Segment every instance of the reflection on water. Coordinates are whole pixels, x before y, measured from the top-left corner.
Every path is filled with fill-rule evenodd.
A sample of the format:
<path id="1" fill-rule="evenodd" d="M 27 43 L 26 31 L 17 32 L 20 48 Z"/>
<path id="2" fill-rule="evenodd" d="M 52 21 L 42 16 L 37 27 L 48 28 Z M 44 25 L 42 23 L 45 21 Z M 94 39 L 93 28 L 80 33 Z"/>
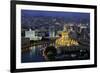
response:
<path id="1" fill-rule="evenodd" d="M 31 51 L 23 52 L 22 55 L 22 62 L 37 62 L 40 61 L 38 62 L 45 61 L 44 56 L 43 58 L 42 52 L 44 48 L 44 46 L 43 45 L 39 45 L 37 46 L 33 46 L 29 48 L 30 50 Z"/>
<path id="2" fill-rule="evenodd" d="M 64 60 L 83 60 L 90 59 L 90 53 L 89 49 L 88 51 L 89 47 L 77 46 L 78 47 L 72 46 L 70 47 L 65 47 L 57 48 L 57 53 L 56 58 L 57 60 L 55 61 Z M 30 50 L 31 51 L 22 52 L 21 58 L 21 62 L 23 63 L 30 62 L 41 62 L 46 61 L 46 60 L 43 55 L 43 50 L 49 45 L 36 45 L 38 46 L 33 46 L 29 48 Z"/>

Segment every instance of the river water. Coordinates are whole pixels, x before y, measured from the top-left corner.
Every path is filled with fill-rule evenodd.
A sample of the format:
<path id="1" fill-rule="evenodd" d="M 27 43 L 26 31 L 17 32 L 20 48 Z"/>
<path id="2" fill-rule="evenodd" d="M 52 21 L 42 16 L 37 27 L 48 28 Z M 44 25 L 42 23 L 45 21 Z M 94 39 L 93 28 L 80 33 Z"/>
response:
<path id="1" fill-rule="evenodd" d="M 37 45 L 39 46 L 35 46 L 29 47 L 30 51 L 24 52 L 21 54 L 21 61 L 22 63 L 27 62 L 38 62 L 45 61 L 45 58 L 43 57 L 43 53 L 42 53 L 44 48 L 46 48 L 42 45 Z"/>
<path id="2" fill-rule="evenodd" d="M 48 46 L 44 45 L 37 45 L 39 46 L 35 46 L 29 47 L 30 51 L 22 52 L 21 55 L 21 61 L 22 63 L 26 63 L 29 62 L 27 63 L 32 62 L 45 62 L 46 61 L 43 55 L 43 50 Z M 56 56 L 58 58 L 57 61 L 60 60 L 84 60 L 89 59 L 90 55 L 89 57 L 89 51 L 82 49 L 80 49 L 82 47 L 78 48 L 81 50 L 76 51 L 78 50 L 74 50 L 73 52 L 69 52 L 67 49 L 69 48 L 62 48 L 60 49 L 66 49 L 67 51 L 66 52 L 68 53 L 63 54 L 65 53 L 59 54 Z M 71 47 L 70 49 L 72 49 Z M 74 48 L 74 47 L 73 46 L 73 48 Z M 64 50 L 64 51 L 65 51 L 66 50 Z"/>

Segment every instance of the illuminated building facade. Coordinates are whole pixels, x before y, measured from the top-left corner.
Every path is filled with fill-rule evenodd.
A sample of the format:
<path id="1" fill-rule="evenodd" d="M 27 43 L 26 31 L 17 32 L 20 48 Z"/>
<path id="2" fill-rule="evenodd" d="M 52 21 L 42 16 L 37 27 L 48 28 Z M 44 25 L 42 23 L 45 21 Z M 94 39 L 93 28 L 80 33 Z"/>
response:
<path id="1" fill-rule="evenodd" d="M 69 46 L 78 45 L 78 42 L 75 40 L 69 37 L 69 31 L 68 31 L 66 26 L 64 26 L 64 28 L 62 32 L 61 33 L 61 37 L 56 40 L 56 45 L 57 47 L 64 46 Z"/>

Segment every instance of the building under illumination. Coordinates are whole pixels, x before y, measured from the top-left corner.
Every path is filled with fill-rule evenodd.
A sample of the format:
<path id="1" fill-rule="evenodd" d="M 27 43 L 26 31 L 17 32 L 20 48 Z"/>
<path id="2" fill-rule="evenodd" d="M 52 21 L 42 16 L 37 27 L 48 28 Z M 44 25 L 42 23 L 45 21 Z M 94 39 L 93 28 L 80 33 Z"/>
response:
<path id="1" fill-rule="evenodd" d="M 29 29 L 29 31 L 25 31 L 25 37 L 30 39 L 31 40 L 41 40 L 42 38 L 43 37 L 37 36 L 35 35 L 38 33 L 37 30 L 33 30 Z"/>
<path id="2" fill-rule="evenodd" d="M 63 31 L 61 33 L 61 37 L 57 39 L 55 43 L 56 43 L 56 47 L 67 46 L 79 45 L 77 44 L 79 43 L 75 40 L 71 38 L 70 39 L 68 28 L 67 30 L 67 26 L 64 26 Z"/>

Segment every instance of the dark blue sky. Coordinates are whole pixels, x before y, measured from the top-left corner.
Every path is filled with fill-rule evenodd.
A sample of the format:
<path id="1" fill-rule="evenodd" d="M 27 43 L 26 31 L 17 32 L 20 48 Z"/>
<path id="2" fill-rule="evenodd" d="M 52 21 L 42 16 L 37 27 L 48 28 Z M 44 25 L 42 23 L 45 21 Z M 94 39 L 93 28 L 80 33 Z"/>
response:
<path id="1" fill-rule="evenodd" d="M 73 19 L 77 18 L 84 19 L 82 18 L 89 20 L 90 18 L 90 14 L 89 13 L 85 13 L 73 12 L 63 12 L 49 11 L 43 11 L 29 10 L 22 10 L 21 12 L 23 17 L 23 15 L 26 16 L 48 16 L 59 17 L 63 17 L 68 18 L 69 17 Z"/>
<path id="2" fill-rule="evenodd" d="M 57 22 L 60 22 L 62 24 L 58 26 L 60 27 L 62 27 L 60 26 L 64 24 L 60 21 L 63 20 L 66 22 L 64 23 L 76 23 L 81 24 L 79 23 L 88 24 L 86 23 L 90 24 L 90 13 L 84 13 L 80 12 L 82 13 L 76 12 L 63 12 L 49 11 L 44 11 L 30 10 L 21 10 L 21 14 L 22 20 L 21 19 L 22 23 L 22 26 L 27 27 L 31 27 L 29 26 L 33 27 L 37 27 L 35 28 L 39 27 L 43 27 L 41 26 L 45 27 L 49 27 L 53 25 L 57 25 L 52 22 L 51 24 L 51 22 L 47 24 L 48 23 L 44 23 L 48 21 L 50 21 L 45 19 L 50 18 L 51 21 L 51 17 L 57 18 L 61 18 L 57 20 L 59 21 Z M 34 20 L 35 20 L 34 17 L 38 17 L 36 18 L 41 17 L 47 17 L 45 18 L 41 18 L 45 21 L 43 22 L 40 22 L 39 19 L 36 23 Z"/>

